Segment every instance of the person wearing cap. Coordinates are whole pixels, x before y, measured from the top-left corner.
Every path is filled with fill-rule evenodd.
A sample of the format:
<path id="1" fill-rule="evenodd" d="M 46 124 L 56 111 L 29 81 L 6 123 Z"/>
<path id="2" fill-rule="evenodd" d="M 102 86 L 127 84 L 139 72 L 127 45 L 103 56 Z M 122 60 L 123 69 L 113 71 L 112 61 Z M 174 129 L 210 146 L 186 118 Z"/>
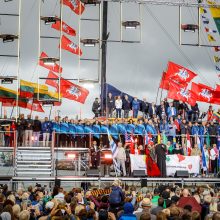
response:
<path id="1" fill-rule="evenodd" d="M 122 215 L 117 219 L 120 220 L 137 220 L 136 215 L 133 214 L 134 210 L 134 209 L 133 205 L 129 202 L 126 202 L 123 207 L 123 211 L 124 211 Z"/>
<path id="2" fill-rule="evenodd" d="M 140 216 L 145 213 L 149 213 L 151 216 L 151 220 L 156 220 L 156 216 L 152 214 L 151 215 L 151 210 L 152 204 L 150 199 L 148 198 L 144 198 L 141 202 L 142 211 L 135 212 L 134 214 L 136 215 L 137 219 L 138 220 L 140 220 Z"/>

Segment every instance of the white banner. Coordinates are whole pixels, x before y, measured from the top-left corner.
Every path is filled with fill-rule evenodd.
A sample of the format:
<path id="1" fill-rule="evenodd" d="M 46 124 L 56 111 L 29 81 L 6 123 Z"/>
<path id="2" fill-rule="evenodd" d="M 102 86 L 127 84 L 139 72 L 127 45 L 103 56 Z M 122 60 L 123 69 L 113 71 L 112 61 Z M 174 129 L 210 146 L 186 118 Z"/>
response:
<path id="1" fill-rule="evenodd" d="M 174 176 L 176 171 L 179 170 L 183 171 L 187 171 L 190 173 L 199 174 L 200 172 L 200 157 L 198 156 L 192 156 L 174 155 L 167 155 L 166 158 L 166 162 L 167 176 Z"/>
<path id="2" fill-rule="evenodd" d="M 133 171 L 134 170 L 145 170 L 146 172 L 146 156 L 144 155 L 138 155 L 130 154 L 131 171 L 132 173 Z"/>
<path id="3" fill-rule="evenodd" d="M 200 173 L 200 157 L 198 156 L 193 156 L 173 155 L 167 155 L 166 158 L 166 162 L 167 176 L 174 176 L 177 170 L 186 171 L 190 172 L 188 173 L 193 173 L 197 174 Z M 130 154 L 131 170 L 132 173 L 134 169 L 135 170 L 145 170 L 146 172 L 146 156 L 144 155 L 138 155 Z"/>

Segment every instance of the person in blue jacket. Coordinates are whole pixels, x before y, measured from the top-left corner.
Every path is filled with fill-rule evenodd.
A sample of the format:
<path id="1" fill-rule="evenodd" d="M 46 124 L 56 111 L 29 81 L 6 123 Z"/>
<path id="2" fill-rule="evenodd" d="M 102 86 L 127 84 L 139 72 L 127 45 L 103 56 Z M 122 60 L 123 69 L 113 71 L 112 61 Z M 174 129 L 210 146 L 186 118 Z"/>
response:
<path id="1" fill-rule="evenodd" d="M 43 135 L 43 147 L 46 147 L 44 146 L 48 147 L 49 145 L 50 133 L 51 135 L 52 129 L 52 125 L 51 121 L 48 120 L 48 117 L 45 117 L 45 121 L 41 124 L 41 128 Z"/>
<path id="2" fill-rule="evenodd" d="M 123 207 L 123 211 L 124 211 L 119 218 L 119 220 L 137 220 L 136 216 L 137 215 L 133 214 L 134 210 L 134 208 L 132 204 L 133 203 L 127 202 L 126 202 Z"/>
<path id="3" fill-rule="evenodd" d="M 132 103 L 133 117 L 136 118 L 138 117 L 138 112 L 140 109 L 140 104 L 138 100 L 137 101 L 137 97 L 134 97 L 134 101 L 133 99 Z"/>
<path id="4" fill-rule="evenodd" d="M 198 138 L 200 128 L 199 127 L 198 122 L 195 122 L 195 123 L 192 127 L 191 133 L 194 137 L 194 143 L 193 141 L 194 144 L 197 143 L 197 136 Z"/>
<path id="5" fill-rule="evenodd" d="M 172 116 L 174 119 L 177 115 L 177 111 L 175 107 L 174 108 L 172 101 L 169 105 L 169 107 L 167 109 L 167 115 L 169 120 Z"/>

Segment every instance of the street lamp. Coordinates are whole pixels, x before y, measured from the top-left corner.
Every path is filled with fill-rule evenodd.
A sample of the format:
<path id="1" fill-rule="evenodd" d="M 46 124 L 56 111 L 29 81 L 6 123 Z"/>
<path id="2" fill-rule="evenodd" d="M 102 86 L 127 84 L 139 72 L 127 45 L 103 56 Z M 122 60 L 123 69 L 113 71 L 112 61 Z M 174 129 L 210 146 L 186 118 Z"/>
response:
<path id="1" fill-rule="evenodd" d="M 55 65 L 58 60 L 59 62 L 59 59 L 58 58 L 50 57 L 44 57 L 39 59 L 42 61 L 43 61 L 44 64 L 50 66 L 54 66 Z"/>
<path id="2" fill-rule="evenodd" d="M 61 21 L 59 20 L 61 19 L 56 16 L 54 16 L 44 17 L 42 15 L 41 20 L 45 22 L 45 25 L 56 24 L 57 21 Z"/>
<path id="3" fill-rule="evenodd" d="M 189 24 L 183 24 L 182 23 L 181 28 L 184 32 L 191 32 L 195 33 L 196 29 L 197 31 L 199 27 L 197 26 L 199 25 Z"/>

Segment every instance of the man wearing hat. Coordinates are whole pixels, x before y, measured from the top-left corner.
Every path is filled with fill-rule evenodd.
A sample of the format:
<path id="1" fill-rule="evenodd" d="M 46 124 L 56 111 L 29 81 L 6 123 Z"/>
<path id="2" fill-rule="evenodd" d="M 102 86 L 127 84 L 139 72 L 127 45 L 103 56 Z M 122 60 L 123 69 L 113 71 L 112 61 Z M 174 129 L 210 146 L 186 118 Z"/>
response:
<path id="1" fill-rule="evenodd" d="M 151 220 L 156 220 L 156 216 L 152 214 L 150 214 L 151 209 L 152 205 L 151 200 L 148 198 L 144 198 L 141 203 L 142 211 L 138 212 L 135 213 L 135 214 L 137 218 L 137 220 L 140 220 L 140 216 L 145 213 L 149 213 L 151 216 Z"/>

